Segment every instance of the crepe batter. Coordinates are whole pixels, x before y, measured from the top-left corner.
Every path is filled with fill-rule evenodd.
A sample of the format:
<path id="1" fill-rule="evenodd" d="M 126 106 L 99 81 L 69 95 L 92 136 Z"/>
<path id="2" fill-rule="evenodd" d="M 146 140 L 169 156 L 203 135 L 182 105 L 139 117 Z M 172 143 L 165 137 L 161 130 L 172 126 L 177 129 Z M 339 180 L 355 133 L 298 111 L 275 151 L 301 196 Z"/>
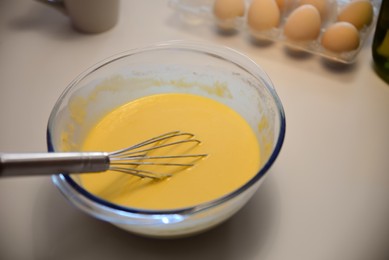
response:
<path id="1" fill-rule="evenodd" d="M 126 174 L 108 171 L 104 173 L 79 175 L 79 177 L 84 188 L 93 194 L 113 203 L 123 206 L 154 210 L 173 209 L 192 206 L 218 198 L 239 188 L 252 178 L 258 171 L 260 167 L 260 150 L 255 134 L 245 120 L 232 109 L 225 105 L 212 99 L 190 94 L 159 94 L 138 99 L 115 109 L 103 117 L 89 132 L 82 147 L 83 151 L 111 151 L 126 147 L 158 135 L 176 130 L 193 133 L 202 143 L 191 148 L 190 153 L 205 153 L 209 155 L 197 161 L 195 166 L 181 169 L 168 178 L 161 180 L 155 180 L 147 178 L 141 178 Z M 164 168 L 152 170 L 159 171 L 166 171 L 166 166 L 158 166 Z"/>

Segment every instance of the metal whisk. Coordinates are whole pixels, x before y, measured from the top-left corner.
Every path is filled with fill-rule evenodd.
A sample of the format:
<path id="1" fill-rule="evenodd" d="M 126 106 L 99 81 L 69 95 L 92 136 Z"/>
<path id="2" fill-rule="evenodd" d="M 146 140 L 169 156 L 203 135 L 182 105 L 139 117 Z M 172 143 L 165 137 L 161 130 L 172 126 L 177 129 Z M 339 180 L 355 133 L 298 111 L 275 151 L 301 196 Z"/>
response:
<path id="1" fill-rule="evenodd" d="M 189 167 L 194 166 L 195 162 L 208 155 L 206 154 L 188 154 L 184 153 L 176 155 L 162 155 L 158 154 L 154 155 L 156 151 L 170 147 L 172 151 L 176 146 L 188 143 L 192 143 L 196 146 L 202 142 L 195 138 L 193 134 L 179 131 L 173 131 L 152 138 L 132 146 L 112 152 L 72 152 L 38 153 L 26 153 L 0 154 L 0 177 L 5 176 L 20 176 L 49 175 L 61 173 L 86 173 L 103 172 L 109 170 L 130 174 L 141 177 L 160 179 L 171 176 L 171 173 L 164 173 L 146 170 L 144 166 L 166 166 Z M 177 160 L 188 158 L 182 163 Z M 188 161 L 191 157 L 193 159 Z"/>

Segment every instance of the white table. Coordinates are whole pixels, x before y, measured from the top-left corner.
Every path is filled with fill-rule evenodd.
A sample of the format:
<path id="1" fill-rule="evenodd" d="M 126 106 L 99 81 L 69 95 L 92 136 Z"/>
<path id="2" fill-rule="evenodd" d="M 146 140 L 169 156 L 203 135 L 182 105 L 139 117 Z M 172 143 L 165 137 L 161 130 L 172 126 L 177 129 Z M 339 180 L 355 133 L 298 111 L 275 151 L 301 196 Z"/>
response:
<path id="1" fill-rule="evenodd" d="M 31 0 L 0 0 L 0 151 L 7 152 L 46 151 L 46 123 L 51 110 L 58 97 L 71 80 L 94 63 L 119 52 L 157 42 L 176 39 L 203 40 L 232 47 L 250 56 L 269 74 L 283 102 L 287 119 L 287 132 L 283 148 L 267 180 L 246 207 L 226 223 L 204 234 L 180 240 L 157 240 L 138 237 L 90 217 L 72 207 L 52 184 L 49 177 L 0 179 L 0 259 L 198 259 L 329 260 L 389 259 L 389 85 L 378 78 L 372 69 L 370 41 L 364 47 L 353 66 L 335 66 L 326 64 L 321 58 L 311 55 L 296 57 L 287 52 L 281 44 L 253 45 L 244 34 L 219 35 L 212 28 L 202 25 L 194 26 L 183 23 L 165 0 L 122 1 L 120 21 L 114 29 L 99 35 L 83 35 L 72 30 L 66 17 L 55 10 Z"/>

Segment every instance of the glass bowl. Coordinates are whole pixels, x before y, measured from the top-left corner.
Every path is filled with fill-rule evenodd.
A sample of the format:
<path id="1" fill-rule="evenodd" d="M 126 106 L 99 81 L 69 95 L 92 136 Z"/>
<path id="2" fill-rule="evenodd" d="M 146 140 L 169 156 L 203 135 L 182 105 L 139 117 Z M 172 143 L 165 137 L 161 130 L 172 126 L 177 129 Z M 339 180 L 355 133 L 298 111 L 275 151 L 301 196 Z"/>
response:
<path id="1" fill-rule="evenodd" d="M 176 237 L 192 235 L 218 225 L 236 213 L 252 196 L 263 181 L 269 169 L 276 159 L 283 143 L 285 132 L 285 119 L 282 105 L 270 80 L 263 70 L 247 57 L 229 48 L 210 44 L 179 41 L 172 41 L 133 50 L 114 56 L 96 65 L 79 75 L 66 89 L 59 98 L 53 109 L 48 122 L 47 136 L 48 150 L 52 152 L 61 151 L 77 151 L 87 132 L 101 116 L 119 106 L 137 98 L 159 93 L 190 93 L 205 96 L 225 104 L 237 111 L 249 124 L 255 133 L 261 150 L 261 166 L 256 175 L 241 187 L 217 199 L 191 207 L 159 211 L 125 207 L 108 202 L 88 192 L 82 186 L 75 175 L 57 174 L 52 176 L 53 182 L 70 202 L 83 211 L 97 218 L 111 223 L 125 230 L 142 235 L 156 237 Z"/>

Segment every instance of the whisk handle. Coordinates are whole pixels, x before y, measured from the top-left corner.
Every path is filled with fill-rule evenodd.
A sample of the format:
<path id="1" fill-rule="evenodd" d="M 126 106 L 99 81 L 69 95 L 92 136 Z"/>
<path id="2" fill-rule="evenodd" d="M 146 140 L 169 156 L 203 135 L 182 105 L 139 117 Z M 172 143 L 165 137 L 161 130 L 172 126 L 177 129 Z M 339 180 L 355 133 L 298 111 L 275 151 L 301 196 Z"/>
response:
<path id="1" fill-rule="evenodd" d="M 49 175 L 63 173 L 76 173 L 99 172 L 106 171 L 109 167 L 109 158 L 107 153 L 99 152 L 68 152 L 64 153 L 6 153 L 0 154 L 0 177 L 11 176 L 24 176 L 45 175 Z"/>

